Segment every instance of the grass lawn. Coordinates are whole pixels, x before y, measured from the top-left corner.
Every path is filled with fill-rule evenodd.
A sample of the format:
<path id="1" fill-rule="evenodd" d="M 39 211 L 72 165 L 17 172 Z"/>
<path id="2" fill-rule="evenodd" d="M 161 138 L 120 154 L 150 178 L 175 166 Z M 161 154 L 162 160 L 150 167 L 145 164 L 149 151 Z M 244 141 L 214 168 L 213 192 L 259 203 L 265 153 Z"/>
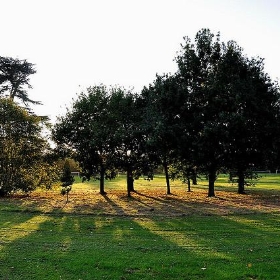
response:
<path id="1" fill-rule="evenodd" d="M 164 177 L 158 176 L 152 182 L 141 179 L 135 182 L 136 193 L 132 193 L 132 198 L 126 198 L 125 179 L 121 177 L 106 184 L 107 196 L 101 196 L 98 192 L 98 182 L 88 183 L 75 182 L 69 196 L 70 203 L 65 204 L 65 197 L 61 196 L 58 190 L 47 191 L 37 191 L 28 196 L 17 195 L 13 197 L 0 199 L 0 279 L 28 279 L 77 279 L 178 279 L 279 279 L 280 271 L 280 213 L 279 209 L 280 187 L 280 176 L 264 173 L 257 186 L 248 188 L 248 195 L 237 195 L 237 186 L 229 184 L 226 176 L 220 176 L 216 184 L 216 198 L 207 198 L 207 182 L 203 180 L 188 193 L 185 185 L 178 181 L 171 182 L 172 195 L 166 195 Z"/>

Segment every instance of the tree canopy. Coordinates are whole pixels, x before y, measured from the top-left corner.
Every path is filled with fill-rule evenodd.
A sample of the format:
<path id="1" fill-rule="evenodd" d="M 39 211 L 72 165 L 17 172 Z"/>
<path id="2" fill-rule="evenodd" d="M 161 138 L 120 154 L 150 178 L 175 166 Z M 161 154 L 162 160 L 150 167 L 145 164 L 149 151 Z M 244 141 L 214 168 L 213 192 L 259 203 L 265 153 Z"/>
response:
<path id="1" fill-rule="evenodd" d="M 205 169 L 208 174 L 209 182 L 209 196 L 214 196 L 214 183 L 219 169 L 223 167 L 238 169 L 239 179 L 239 192 L 243 192 L 244 184 L 243 175 L 250 164 L 260 165 L 265 153 L 271 148 L 273 140 L 271 128 L 276 129 L 278 110 L 278 86 L 272 83 L 269 77 L 264 71 L 262 59 L 256 58 L 249 59 L 235 42 L 221 43 L 219 33 L 216 37 L 207 29 L 203 29 L 197 33 L 194 45 L 189 38 L 185 38 L 185 43 L 176 59 L 178 66 L 178 74 L 181 80 L 179 87 L 189 96 L 185 104 L 192 115 L 191 119 L 194 123 L 190 132 L 196 132 L 191 134 L 192 141 L 193 158 L 200 167 Z"/>
<path id="2" fill-rule="evenodd" d="M 36 73 L 34 64 L 30 63 L 26 60 L 21 60 L 16 58 L 8 57 L 0 57 L 0 95 L 4 96 L 8 96 L 13 100 L 17 99 L 26 105 L 30 104 L 42 104 L 38 101 L 34 101 L 29 98 L 27 90 L 32 88 L 30 81 L 30 76 Z"/>
<path id="3" fill-rule="evenodd" d="M 53 167 L 53 160 L 51 160 L 51 150 L 47 141 L 42 136 L 43 120 L 39 117 L 35 116 L 17 105 L 9 98 L 0 98 L 0 195 L 6 195 L 19 190 L 26 192 L 33 190 L 37 187 L 43 185 L 48 189 L 54 181 L 58 179 L 57 174 L 58 170 Z"/>
<path id="4" fill-rule="evenodd" d="M 132 178 L 132 172 L 136 167 L 138 159 L 144 154 L 139 152 L 141 148 L 141 132 L 139 124 L 140 119 L 139 112 L 136 107 L 134 95 L 122 88 L 118 87 L 107 88 L 104 84 L 88 88 L 86 93 L 81 93 L 76 101 L 74 101 L 72 108 L 68 110 L 67 114 L 59 118 L 53 129 L 53 138 L 58 145 L 72 149 L 78 162 L 82 170 L 82 174 L 87 180 L 91 177 L 100 179 L 100 193 L 104 195 L 104 178 L 112 179 L 116 174 L 116 168 L 128 171 L 128 176 Z M 127 191 L 133 190 L 132 179 L 129 182 L 130 186 Z"/>
<path id="5" fill-rule="evenodd" d="M 116 169 L 127 171 L 128 177 L 132 178 L 132 170 L 136 171 L 141 165 L 141 172 L 159 164 L 163 165 L 166 175 L 167 193 L 171 193 L 169 184 L 170 167 L 178 169 L 172 174 L 181 174 L 189 183 L 192 176 L 198 171 L 206 174 L 209 180 L 208 196 L 215 196 L 214 184 L 220 170 L 236 172 L 238 179 L 238 192 L 243 194 L 247 171 L 253 166 L 260 168 L 271 165 L 273 160 L 278 159 L 277 139 L 279 132 L 279 88 L 277 82 L 272 82 L 269 76 L 264 70 L 264 61 L 260 58 L 248 58 L 235 41 L 222 42 L 219 33 L 215 35 L 208 29 L 202 29 L 196 35 L 194 42 L 186 36 L 175 59 L 179 69 L 173 74 L 157 75 L 153 83 L 146 87 L 137 95 L 118 87 L 110 88 L 101 85 L 89 88 L 86 93 L 81 93 L 65 116 L 59 118 L 53 130 L 53 138 L 58 144 L 70 147 L 75 154 L 86 177 L 97 176 L 101 179 L 100 192 L 104 194 L 104 177 L 112 178 Z"/>
<path id="6" fill-rule="evenodd" d="M 0 195 L 6 195 L 19 190 L 27 192 L 33 190 L 40 185 L 49 188 L 59 179 L 59 170 L 55 163 L 56 157 L 47 140 L 43 135 L 43 133 L 49 125 L 46 117 L 40 117 L 30 111 L 29 104 L 42 104 L 29 98 L 28 89 L 32 88 L 30 81 L 30 75 L 36 74 L 35 65 L 24 60 L 17 59 L 10 57 L 0 57 Z"/>

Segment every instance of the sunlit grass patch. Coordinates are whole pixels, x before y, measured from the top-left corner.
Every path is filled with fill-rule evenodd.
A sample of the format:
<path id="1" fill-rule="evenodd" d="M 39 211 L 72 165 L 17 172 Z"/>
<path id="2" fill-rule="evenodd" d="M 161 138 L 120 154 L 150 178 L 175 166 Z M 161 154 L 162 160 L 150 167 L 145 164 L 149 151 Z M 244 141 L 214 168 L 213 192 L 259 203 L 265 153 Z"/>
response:
<path id="1" fill-rule="evenodd" d="M 242 217 L 236 216 L 223 217 L 215 216 L 161 217 L 106 217 L 65 214 L 65 215 L 53 215 L 42 223 L 41 222 L 35 232 L 30 229 L 29 234 L 12 240 L 0 253 L 0 271 L 1 279 L 122 279 L 215 279 L 249 279 L 253 276 L 257 279 L 277 279 L 279 272 L 279 245 L 278 235 L 280 228 L 280 224 L 274 223 L 276 216 L 265 214 Z M 27 213 L 23 213 L 22 219 L 28 221 L 30 217 Z M 266 225 L 265 231 L 261 228 Z"/>
<path id="2" fill-rule="evenodd" d="M 39 229 L 41 223 L 44 223 L 48 218 L 48 217 L 41 215 L 36 215 L 38 216 L 34 216 L 27 220 L 21 223 L 18 223 L 14 225 L 10 226 L 11 225 L 7 222 L 1 227 L 0 231 L 2 242 L 6 244 L 7 243 L 15 241 L 16 239 L 20 239 L 25 237 Z"/>

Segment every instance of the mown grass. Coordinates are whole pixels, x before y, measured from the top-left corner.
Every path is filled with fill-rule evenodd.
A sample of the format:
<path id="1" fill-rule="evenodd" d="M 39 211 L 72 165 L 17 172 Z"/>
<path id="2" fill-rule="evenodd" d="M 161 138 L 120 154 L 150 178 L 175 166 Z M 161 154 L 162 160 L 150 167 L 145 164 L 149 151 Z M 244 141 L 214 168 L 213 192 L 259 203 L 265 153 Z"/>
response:
<path id="1" fill-rule="evenodd" d="M 133 193 L 130 199 L 125 196 L 125 181 L 123 176 L 106 184 L 107 196 L 98 195 L 98 182 L 84 184 L 76 183 L 70 195 L 70 203 L 65 204 L 65 199 L 56 192 L 51 193 L 39 192 L 27 197 L 22 196 L 0 199 L 0 279 L 120 279 L 279 279 L 280 269 L 280 234 L 279 189 L 280 176 L 265 174 L 260 180 L 258 186 L 248 188 L 248 195 L 240 196 L 236 194 L 236 187 L 227 182 L 227 176 L 221 176 L 217 183 L 217 198 L 207 198 L 207 181 L 201 180 L 191 193 L 186 193 L 186 187 L 179 182 L 172 182 L 172 196 L 165 195 L 165 186 L 163 177 L 158 177 L 153 181 L 139 180 L 135 186 L 137 193 Z"/>

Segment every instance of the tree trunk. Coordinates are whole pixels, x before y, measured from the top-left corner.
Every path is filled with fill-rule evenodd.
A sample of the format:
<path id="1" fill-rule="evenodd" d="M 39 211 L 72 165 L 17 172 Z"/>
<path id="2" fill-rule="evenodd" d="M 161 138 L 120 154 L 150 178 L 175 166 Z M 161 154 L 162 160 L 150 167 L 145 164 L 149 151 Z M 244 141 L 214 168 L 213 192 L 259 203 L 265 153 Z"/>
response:
<path id="1" fill-rule="evenodd" d="M 163 165 L 165 174 L 166 182 L 167 190 L 167 194 L 171 194 L 170 185 L 170 179 L 169 181 L 168 167 L 167 162 L 168 161 L 164 160 Z"/>
<path id="2" fill-rule="evenodd" d="M 245 194 L 245 177 L 244 172 L 241 167 L 239 170 L 238 168 L 238 194 Z"/>
<path id="3" fill-rule="evenodd" d="M 128 168 L 127 173 L 127 194 L 129 198 L 131 196 L 130 192 L 133 191 L 134 191 L 134 181 L 132 172 L 131 168 Z"/>
<path id="4" fill-rule="evenodd" d="M 188 191 L 189 192 L 191 192 L 190 180 L 189 176 L 187 179 Z"/>
<path id="5" fill-rule="evenodd" d="M 197 172 L 196 167 L 192 169 L 192 181 L 193 185 L 197 185 Z"/>
<path id="6" fill-rule="evenodd" d="M 132 170 L 130 170 L 129 179 L 129 188 L 131 192 L 134 192 L 135 191 L 134 186 L 134 181 L 133 177 Z"/>
<path id="7" fill-rule="evenodd" d="M 208 193 L 208 197 L 213 197 L 215 196 L 215 192 L 214 188 L 216 177 L 216 168 L 211 168 L 209 171 L 208 175 L 209 177 L 209 184 Z"/>
<path id="8" fill-rule="evenodd" d="M 104 195 L 105 193 L 106 195 L 105 189 L 104 185 L 105 186 L 104 180 L 105 182 L 105 169 L 103 165 L 101 166 L 100 175 L 100 194 Z"/>

